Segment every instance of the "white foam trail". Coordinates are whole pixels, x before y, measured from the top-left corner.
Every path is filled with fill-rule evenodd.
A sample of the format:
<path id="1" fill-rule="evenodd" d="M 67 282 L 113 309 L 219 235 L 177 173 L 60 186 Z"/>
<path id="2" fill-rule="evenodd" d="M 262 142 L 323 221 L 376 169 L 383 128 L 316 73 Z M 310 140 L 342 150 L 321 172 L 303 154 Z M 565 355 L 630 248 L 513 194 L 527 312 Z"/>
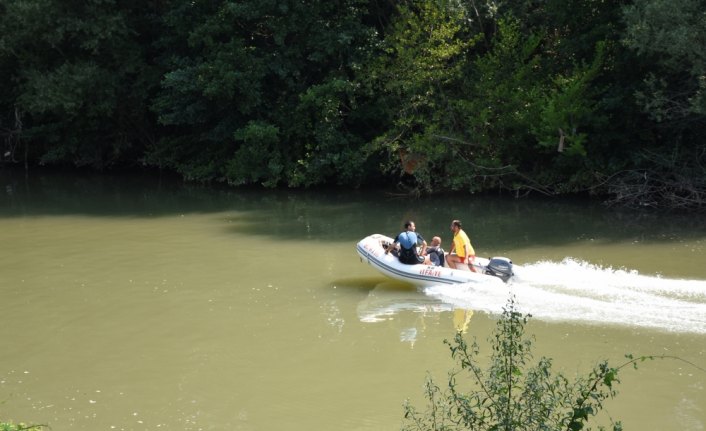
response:
<path id="1" fill-rule="evenodd" d="M 706 333 L 706 280 L 682 280 L 640 275 L 637 271 L 607 268 L 568 258 L 559 263 L 544 261 L 515 268 L 516 275 L 511 283 L 499 289 L 495 284 L 474 284 L 434 286 L 425 289 L 425 293 L 460 308 L 467 308 L 496 314 L 501 313 L 511 293 L 515 295 L 518 310 L 543 320 L 575 321 L 643 327 L 679 332 Z"/>

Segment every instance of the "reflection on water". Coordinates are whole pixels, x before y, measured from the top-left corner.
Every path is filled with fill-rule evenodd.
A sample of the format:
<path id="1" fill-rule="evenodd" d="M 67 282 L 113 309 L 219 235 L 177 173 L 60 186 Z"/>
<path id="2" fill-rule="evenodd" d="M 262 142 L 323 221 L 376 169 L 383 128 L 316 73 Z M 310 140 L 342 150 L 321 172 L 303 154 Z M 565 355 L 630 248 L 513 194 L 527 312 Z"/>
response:
<path id="1" fill-rule="evenodd" d="M 173 178 L 134 173 L 97 175 L 93 174 L 76 175 L 38 171 L 25 175 L 0 169 L 0 183 L 6 192 L 0 194 L 0 217 L 58 215 L 157 217 L 237 211 L 227 218 L 233 232 L 295 240 L 317 239 L 356 241 L 374 232 L 395 236 L 407 219 L 415 219 L 419 231 L 427 237 L 441 234 L 443 242 L 450 243 L 449 221 L 456 218 L 463 219 L 477 251 L 509 250 L 546 245 L 553 247 L 576 241 L 599 241 L 610 244 L 626 241 L 663 244 L 688 238 L 706 239 L 706 218 L 686 215 L 607 210 L 599 202 L 534 199 L 515 199 L 475 196 L 460 200 L 457 196 L 433 196 L 418 200 L 395 198 L 384 191 L 331 191 L 311 192 L 276 190 L 211 188 L 203 185 L 185 184 Z"/>
<path id="2" fill-rule="evenodd" d="M 403 312 L 410 313 L 416 318 L 411 322 L 405 321 L 406 326 L 400 328 L 399 340 L 408 343 L 413 347 L 420 333 L 424 331 L 426 324 L 426 317 L 430 315 L 435 316 L 444 311 L 453 311 L 453 306 L 419 292 L 413 287 L 394 281 L 380 283 L 370 290 L 366 298 L 358 303 L 356 310 L 360 321 L 367 323 L 376 323 L 398 319 L 398 315 Z"/>
<path id="3" fill-rule="evenodd" d="M 455 331 L 467 332 L 470 321 L 474 310 L 461 308 L 450 302 L 445 302 L 405 284 L 395 281 L 386 281 L 378 284 L 370 290 L 365 299 L 359 302 L 356 308 L 359 320 L 366 323 L 377 323 L 397 319 L 400 313 L 412 313 L 415 317 L 413 325 L 400 328 L 400 341 L 409 343 L 413 346 L 419 335 L 425 330 L 426 322 L 426 317 L 446 312 L 452 312 L 452 326 Z"/>
<path id="4" fill-rule="evenodd" d="M 475 312 L 472 310 L 460 308 L 456 308 L 453 312 L 453 318 L 454 328 L 457 332 L 466 333 L 468 329 L 470 322 L 470 320 Z"/>
<path id="5" fill-rule="evenodd" d="M 453 310 L 453 305 L 444 303 L 440 300 L 427 296 L 422 293 L 417 291 L 412 287 L 401 285 L 396 282 L 391 281 L 378 284 L 375 288 L 371 290 L 366 298 L 358 303 L 357 311 L 359 318 L 362 322 L 379 322 L 392 319 L 397 314 L 403 311 L 409 311 L 422 314 L 430 312 L 435 313 Z"/>

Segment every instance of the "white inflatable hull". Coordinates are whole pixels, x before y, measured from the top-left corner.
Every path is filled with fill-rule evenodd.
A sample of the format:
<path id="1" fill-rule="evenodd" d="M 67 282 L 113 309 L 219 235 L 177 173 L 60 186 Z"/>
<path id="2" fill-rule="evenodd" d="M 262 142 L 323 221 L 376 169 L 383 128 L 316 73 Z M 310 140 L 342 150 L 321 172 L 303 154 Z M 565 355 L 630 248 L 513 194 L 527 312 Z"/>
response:
<path id="1" fill-rule="evenodd" d="M 420 264 L 414 265 L 403 264 L 393 254 L 386 254 L 382 244 L 392 243 L 394 239 L 378 234 L 373 234 L 363 239 L 357 243 L 357 251 L 362 261 L 369 264 L 378 271 L 391 278 L 407 282 L 422 287 L 441 284 L 455 284 L 475 282 L 504 284 L 503 280 L 497 277 L 485 274 L 483 268 L 488 265 L 489 259 L 476 257 L 476 272 Z"/>

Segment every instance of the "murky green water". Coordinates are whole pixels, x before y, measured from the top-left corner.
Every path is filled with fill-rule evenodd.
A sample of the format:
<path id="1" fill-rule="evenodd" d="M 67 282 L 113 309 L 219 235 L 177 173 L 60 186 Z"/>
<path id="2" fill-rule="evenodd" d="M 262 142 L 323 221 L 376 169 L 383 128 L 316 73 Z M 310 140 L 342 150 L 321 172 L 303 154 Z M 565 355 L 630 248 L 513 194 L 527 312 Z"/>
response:
<path id="1" fill-rule="evenodd" d="M 494 326 L 493 306 L 502 307 L 504 298 L 470 291 L 464 296 L 434 295 L 386 279 L 358 260 L 354 243 L 372 232 L 395 234 L 409 217 L 428 238 L 437 233 L 449 243 L 448 222 L 453 218 L 463 219 L 477 251 L 484 255 L 506 255 L 525 268 L 532 280 L 514 287 L 520 299 L 535 316 L 528 329 L 537 336 L 536 353 L 553 356 L 557 367 L 571 377 L 603 359 L 621 363 L 624 353 L 676 355 L 706 369 L 706 228 L 698 217 L 652 216 L 613 212 L 594 204 L 442 197 L 411 202 L 372 192 L 299 193 L 213 190 L 153 178 L 32 175 L 29 180 L 0 172 L 0 343 L 0 419 L 50 424 L 53 430 L 398 430 L 405 398 L 421 401 L 421 387 L 428 370 L 441 381 L 453 364 L 442 341 L 453 336 L 454 327 L 465 326 L 469 335 L 485 340 Z M 607 411 L 629 429 L 700 430 L 706 428 L 706 373 L 676 361 L 654 361 L 623 373 L 619 396 L 607 404 Z M 643 312 L 633 316 L 618 307 L 623 297 Z M 595 291 L 573 282 L 578 278 L 591 281 Z M 634 316 L 652 316 L 656 326 Z"/>

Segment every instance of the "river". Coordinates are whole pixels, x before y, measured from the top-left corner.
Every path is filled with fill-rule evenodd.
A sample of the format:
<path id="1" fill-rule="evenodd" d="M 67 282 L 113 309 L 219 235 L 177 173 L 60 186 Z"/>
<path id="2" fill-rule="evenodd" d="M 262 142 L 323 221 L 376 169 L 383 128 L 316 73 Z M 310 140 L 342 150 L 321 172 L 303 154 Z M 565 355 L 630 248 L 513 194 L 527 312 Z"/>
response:
<path id="1" fill-rule="evenodd" d="M 102 175 L 31 172 L 28 177 L 0 170 L 0 343 L 0 419 L 47 424 L 54 430 L 399 430 L 406 398 L 423 409 L 422 385 L 428 373 L 441 384 L 454 366 L 443 340 L 452 338 L 456 328 L 465 330 L 467 339 L 486 340 L 509 297 L 515 296 L 519 310 L 532 315 L 526 331 L 535 335 L 535 354 L 554 357 L 554 368 L 572 379 L 605 358 L 614 366 L 625 361 L 624 354 L 676 356 L 695 365 L 668 359 L 643 362 L 638 368 L 621 370 L 617 398 L 606 402 L 606 413 L 629 429 L 698 431 L 706 429 L 706 371 L 706 340 L 706 224 L 704 217 L 627 212 L 605 208 L 597 202 L 458 195 L 408 200 L 386 192 L 333 190 L 313 192 L 223 189 L 185 184 L 173 179 L 142 175 Z M 449 221 L 461 218 L 479 256 L 509 256 L 517 267 L 515 280 L 501 290 L 475 286 L 431 286 L 421 290 L 385 278 L 358 259 L 354 244 L 369 233 L 396 234 L 408 218 L 427 239 L 438 234 L 449 248 Z"/>

